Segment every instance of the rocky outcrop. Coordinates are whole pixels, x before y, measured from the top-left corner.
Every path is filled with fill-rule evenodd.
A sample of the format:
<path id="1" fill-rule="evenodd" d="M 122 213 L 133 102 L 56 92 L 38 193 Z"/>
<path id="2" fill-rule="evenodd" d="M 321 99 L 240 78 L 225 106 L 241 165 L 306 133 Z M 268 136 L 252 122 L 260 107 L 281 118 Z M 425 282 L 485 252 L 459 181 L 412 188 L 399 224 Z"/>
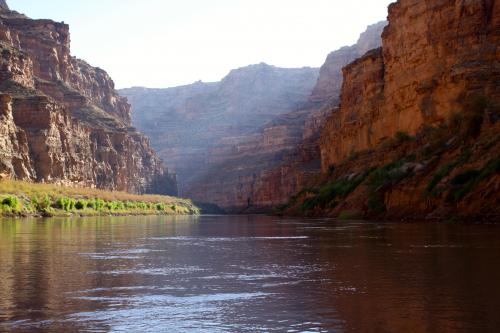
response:
<path id="1" fill-rule="evenodd" d="M 423 127 L 441 124 L 453 113 L 462 112 L 475 96 L 484 96 L 493 101 L 499 101 L 498 85 L 500 74 L 498 55 L 499 32 L 499 5 L 487 0 L 467 1 L 420 1 L 400 0 L 389 7 L 389 24 L 383 34 L 383 48 L 351 64 L 344 69 L 345 82 L 342 91 L 342 109 L 331 118 L 323 135 L 321 144 L 323 169 L 340 162 L 353 153 L 372 148 L 395 135 L 398 131 L 414 135 Z"/>
<path id="2" fill-rule="evenodd" d="M 147 139 L 130 127 L 130 107 L 125 98 L 120 97 L 115 90 L 113 82 L 107 73 L 71 56 L 69 30 L 68 25 L 47 20 L 33 20 L 3 7 L 0 13 L 0 48 L 2 52 L 0 75 L 1 106 L 0 145 L 1 156 L 0 171 L 3 177 L 43 182 L 59 183 L 71 186 L 83 186 L 142 193 L 151 191 L 174 194 L 176 190 L 175 178 L 171 176 L 151 148 Z M 157 187 L 158 183 L 165 184 L 163 188 Z"/>
<path id="3" fill-rule="evenodd" d="M 323 173 L 310 189 L 305 189 L 291 200 L 285 212 L 289 214 L 351 218 L 440 219 L 498 220 L 500 213 L 499 183 L 500 179 L 499 101 L 500 61 L 498 50 L 500 34 L 500 4 L 490 0 L 454 1 L 443 0 L 431 1 L 400 0 L 389 7 L 389 23 L 382 36 L 382 48 L 373 50 L 345 67 L 340 108 L 334 110 L 323 130 L 320 141 Z"/>

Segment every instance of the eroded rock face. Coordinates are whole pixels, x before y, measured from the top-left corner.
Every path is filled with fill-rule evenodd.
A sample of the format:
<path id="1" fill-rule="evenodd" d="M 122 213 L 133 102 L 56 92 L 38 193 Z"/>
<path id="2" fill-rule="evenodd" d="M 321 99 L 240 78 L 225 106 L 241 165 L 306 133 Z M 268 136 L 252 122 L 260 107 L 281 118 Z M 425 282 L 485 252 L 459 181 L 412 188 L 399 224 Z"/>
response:
<path id="1" fill-rule="evenodd" d="M 380 46 L 382 29 L 387 22 L 381 22 L 369 27 L 361 36 L 357 44 L 331 53 L 321 71 L 315 87 L 304 105 L 285 114 L 278 116 L 258 130 L 249 135 L 227 138 L 218 142 L 210 152 L 207 167 L 188 183 L 184 190 L 187 195 L 197 200 L 215 203 L 231 212 L 262 212 L 287 202 L 289 197 L 294 195 L 309 184 L 320 170 L 319 134 L 332 111 L 332 107 L 338 104 L 342 77 L 342 67 L 366 51 L 371 46 Z"/>
<path id="2" fill-rule="evenodd" d="M 285 69 L 263 64 L 258 64 L 231 71 L 221 82 L 213 83 L 198 82 L 191 85 L 167 89 L 157 89 L 135 88 L 121 90 L 120 93 L 127 97 L 134 107 L 133 124 L 151 138 L 153 146 L 177 173 L 182 189 L 187 187 L 190 182 L 218 162 L 237 156 L 237 152 L 245 147 L 254 147 L 254 140 L 260 128 L 277 116 L 282 115 L 307 102 L 308 97 L 317 79 L 318 69 L 311 68 Z M 271 131 L 275 131 L 278 136 L 288 131 L 284 128 L 268 130 L 267 137 L 271 140 L 284 140 L 281 145 L 287 145 L 291 139 L 272 138 Z M 185 195 L 191 195 L 186 191 L 180 191 Z"/>
<path id="3" fill-rule="evenodd" d="M 130 107 L 126 100 L 116 93 L 112 79 L 105 72 L 71 56 L 70 49 L 69 27 L 65 24 L 46 20 L 33 20 L 4 8 L 0 15 L 0 47 L 2 54 L 0 73 L 1 111 L 0 130 L 1 172 L 3 177 L 44 182 L 59 183 L 71 186 L 85 186 L 142 193 L 150 191 L 176 194 L 175 178 L 169 175 L 161 161 L 150 147 L 147 139 L 130 127 Z M 159 189 L 158 183 L 169 185 Z"/>
<path id="4" fill-rule="evenodd" d="M 13 175 L 18 175 L 22 178 L 31 178 L 34 174 L 28 154 L 29 149 L 26 135 L 24 131 L 15 125 L 12 110 L 12 99 L 10 95 L 0 94 L 0 111 L 1 109 L 0 119 L 0 178 L 9 178 Z"/>
<path id="5" fill-rule="evenodd" d="M 385 124 L 377 122 L 381 116 L 381 109 L 383 102 L 384 74 L 384 66 L 381 48 L 371 51 L 344 68 L 344 79 L 341 100 L 341 107 L 333 111 L 325 126 L 320 140 L 323 172 L 327 171 L 329 167 L 337 161 L 344 159 L 359 150 L 365 150 L 378 144 L 372 134 L 376 131 L 385 131 Z M 353 150 L 354 144 L 357 148 Z"/>
<path id="6" fill-rule="evenodd" d="M 383 34 L 383 48 L 375 53 L 371 53 L 346 67 L 344 71 L 345 80 L 342 90 L 342 108 L 330 118 L 321 138 L 322 167 L 325 172 L 329 166 L 343 161 L 352 153 L 373 148 L 381 142 L 392 137 L 399 131 L 414 135 L 424 126 L 443 123 L 452 113 L 463 111 L 471 99 L 480 96 L 492 101 L 499 101 L 500 67 L 498 53 L 500 30 L 500 3 L 487 0 L 461 1 L 429 1 L 400 0 L 389 7 L 389 23 Z"/>

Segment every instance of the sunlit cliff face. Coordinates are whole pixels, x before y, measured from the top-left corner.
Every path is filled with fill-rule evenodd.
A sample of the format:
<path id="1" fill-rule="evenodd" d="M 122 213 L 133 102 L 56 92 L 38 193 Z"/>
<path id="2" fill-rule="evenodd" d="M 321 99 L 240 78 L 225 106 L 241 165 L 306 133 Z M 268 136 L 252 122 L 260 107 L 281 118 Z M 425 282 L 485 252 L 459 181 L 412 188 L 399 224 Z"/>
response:
<path id="1" fill-rule="evenodd" d="M 31 181 L 56 183 L 71 186 L 82 186 L 136 192 L 161 191 L 172 194 L 176 193 L 175 180 L 170 176 L 159 158 L 152 150 L 147 139 L 130 126 L 130 104 L 115 91 L 113 82 L 106 72 L 70 55 L 69 25 L 48 20 L 32 20 L 23 15 L 3 8 L 0 19 L 0 34 L 2 57 L 2 68 L 0 72 L 0 92 L 4 117 L 0 120 L 1 137 L 0 146 L 4 152 L 0 166 L 0 171 L 5 177 Z M 159 179 L 163 184 L 165 179 L 170 179 L 171 188 L 159 189 L 155 185 Z"/>

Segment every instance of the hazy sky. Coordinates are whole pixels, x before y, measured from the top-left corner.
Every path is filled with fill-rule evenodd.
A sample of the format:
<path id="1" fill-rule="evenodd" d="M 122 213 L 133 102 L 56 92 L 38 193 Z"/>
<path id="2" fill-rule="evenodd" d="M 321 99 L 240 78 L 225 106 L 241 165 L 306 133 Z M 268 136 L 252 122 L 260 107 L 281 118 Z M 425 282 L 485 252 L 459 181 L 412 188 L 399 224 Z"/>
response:
<path id="1" fill-rule="evenodd" d="M 132 86 L 167 87 L 191 83 L 198 80 L 207 81 L 217 81 L 227 74 L 231 69 L 262 62 L 281 67 L 321 66 L 328 53 L 344 45 L 353 44 L 367 25 L 386 19 L 387 7 L 394 0 L 76 0 L 7 0 L 11 9 L 24 13 L 33 18 L 49 18 L 71 24 L 72 54 L 108 71 L 119 88 Z"/>

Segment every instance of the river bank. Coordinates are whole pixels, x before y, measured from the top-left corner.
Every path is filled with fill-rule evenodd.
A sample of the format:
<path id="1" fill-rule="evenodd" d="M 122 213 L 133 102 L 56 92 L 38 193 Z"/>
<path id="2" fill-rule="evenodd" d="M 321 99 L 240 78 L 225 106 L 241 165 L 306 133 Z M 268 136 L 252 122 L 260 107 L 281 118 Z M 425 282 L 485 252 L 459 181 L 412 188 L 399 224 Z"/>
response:
<path id="1" fill-rule="evenodd" d="M 62 217 L 77 216 L 106 216 L 111 215 L 115 216 L 138 215 L 198 215 L 200 211 L 191 200 L 168 196 L 156 195 L 139 195 L 123 192 L 99 190 L 100 189 L 68 187 L 51 184 L 42 184 L 8 180 L 0 182 L 0 217 L 49 217 L 58 216 Z"/>

